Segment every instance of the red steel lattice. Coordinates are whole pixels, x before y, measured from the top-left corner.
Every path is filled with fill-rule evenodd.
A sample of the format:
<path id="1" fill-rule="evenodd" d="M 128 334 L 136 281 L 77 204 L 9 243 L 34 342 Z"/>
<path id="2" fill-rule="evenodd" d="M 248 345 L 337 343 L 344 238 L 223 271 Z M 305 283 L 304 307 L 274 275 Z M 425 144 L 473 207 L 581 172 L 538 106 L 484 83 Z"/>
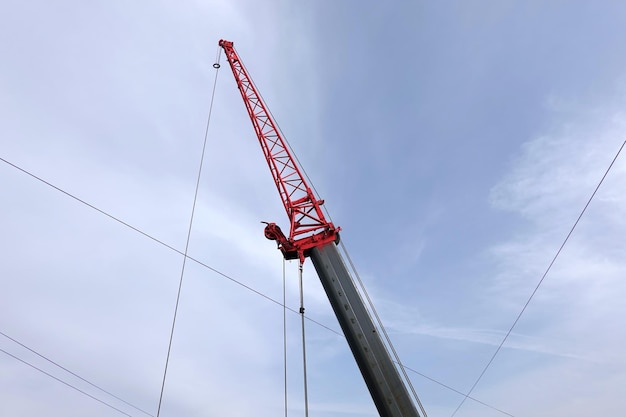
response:
<path id="1" fill-rule="evenodd" d="M 278 226 L 272 222 L 265 228 L 265 236 L 277 242 L 286 259 L 300 258 L 302 262 L 308 249 L 322 245 L 328 242 L 337 240 L 339 228 L 326 220 L 321 207 L 324 201 L 317 199 L 304 178 L 276 124 L 248 74 L 231 41 L 220 40 L 219 44 L 224 50 L 251 121 L 284 206 L 290 221 L 289 237 L 285 237 Z"/>

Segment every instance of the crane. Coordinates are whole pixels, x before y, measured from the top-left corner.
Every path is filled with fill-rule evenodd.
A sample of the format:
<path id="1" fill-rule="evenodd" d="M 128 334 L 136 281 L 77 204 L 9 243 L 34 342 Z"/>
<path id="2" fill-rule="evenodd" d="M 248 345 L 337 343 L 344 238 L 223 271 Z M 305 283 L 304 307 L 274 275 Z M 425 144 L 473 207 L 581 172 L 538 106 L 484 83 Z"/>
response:
<path id="1" fill-rule="evenodd" d="M 265 237 L 276 242 L 285 259 L 298 259 L 301 267 L 307 257 L 311 259 L 375 405 L 381 417 L 421 417 L 373 321 L 338 248 L 340 228 L 325 218 L 322 207 L 325 201 L 317 198 L 308 184 L 268 109 L 244 66 L 231 41 L 220 40 L 219 45 L 224 51 L 278 191 L 290 222 L 289 236 L 285 235 L 276 223 L 267 223 L 264 231 Z"/>

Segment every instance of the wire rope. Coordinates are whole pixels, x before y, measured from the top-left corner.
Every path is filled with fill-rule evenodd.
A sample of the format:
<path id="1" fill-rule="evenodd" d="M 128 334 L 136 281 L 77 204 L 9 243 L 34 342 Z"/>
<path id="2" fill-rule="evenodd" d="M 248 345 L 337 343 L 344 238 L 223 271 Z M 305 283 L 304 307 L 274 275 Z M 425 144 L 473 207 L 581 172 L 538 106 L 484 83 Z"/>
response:
<path id="1" fill-rule="evenodd" d="M 305 321 L 304 295 L 303 282 L 303 264 L 300 260 L 298 268 L 299 288 L 300 306 L 299 311 L 301 318 L 302 351 L 303 367 L 304 400 L 305 417 L 309 417 L 308 398 L 307 368 L 306 353 Z"/>
<path id="2" fill-rule="evenodd" d="M 185 248 L 182 263 L 178 288 L 172 323 L 170 333 L 167 354 L 164 369 L 158 405 L 157 412 L 157 417 L 159 417 L 161 409 L 167 373 L 171 351 L 177 316 L 179 306 L 182 287 L 189 246 L 192 230 L 194 217 L 201 177 L 209 130 L 217 82 L 219 71 L 219 51 L 218 58 L 213 87 L 206 125 L 202 150 L 196 182 L 195 190 L 187 234 Z M 218 47 L 218 51 L 222 48 Z"/>
<path id="3" fill-rule="evenodd" d="M 56 186 L 36 175 L 16 165 L 1 157 L 0 160 L 10 166 L 56 190 L 82 204 L 92 209 L 114 221 L 136 232 L 166 248 L 180 255 L 185 256 L 184 252 L 136 227 L 105 211 L 66 191 Z M 246 284 L 211 266 L 204 262 L 194 257 L 187 255 L 188 259 L 203 267 L 257 295 L 279 306 L 284 306 L 284 303 L 274 299 Z M 342 333 L 313 319 L 307 317 L 308 320 L 338 335 L 343 336 Z M 284 307 L 292 313 L 298 314 L 299 312 L 286 306 Z"/>
<path id="4" fill-rule="evenodd" d="M 626 139 L 622 144 L 600 180 L 571 228 L 537 284 L 509 329 L 488 362 L 485 366 L 472 386 L 463 399 L 450 416 L 454 417 L 463 405 L 468 397 L 476 387 L 488 369 L 491 365 L 523 314 L 554 264 L 589 206 L 620 154 L 626 143 Z"/>
<path id="5" fill-rule="evenodd" d="M 289 416 L 288 415 L 288 389 L 287 366 L 287 318 L 286 314 L 287 310 L 286 305 L 286 261 L 283 256 L 282 261 L 282 269 L 283 291 L 283 354 L 284 386 L 284 413 L 285 417 Z"/>
<path id="6" fill-rule="evenodd" d="M 0 331 L 0 335 L 1 335 L 27 350 L 43 359 L 59 368 L 77 378 L 108 395 L 141 412 L 149 416 L 154 416 L 146 411 L 138 407 L 105 389 L 91 382 L 65 367 L 38 352 L 12 337 Z"/>
<path id="7" fill-rule="evenodd" d="M 361 291 L 365 297 L 370 310 L 375 318 L 378 326 L 383 334 L 389 348 L 391 350 L 396 362 L 399 366 L 405 380 L 424 417 L 428 416 L 418 396 L 410 379 L 407 374 L 404 366 L 401 361 L 399 356 L 383 324 L 377 311 L 374 306 L 372 301 L 348 252 L 343 242 L 339 243 L 344 252 L 353 272 L 355 275 Z"/>
<path id="8" fill-rule="evenodd" d="M 118 412 L 127 416 L 132 417 L 132 415 L 127 413 L 103 400 L 96 397 L 63 380 L 26 361 L 0 348 L 0 352 L 1 352 L 26 365 L 38 371 L 59 382 L 94 400 Z"/>
<path id="9" fill-rule="evenodd" d="M 436 380 L 405 365 L 397 364 L 403 367 L 407 370 L 416 374 L 432 382 L 458 394 L 464 397 L 464 393 L 454 388 L 440 382 Z M 516 417 L 515 416 L 507 412 L 490 405 L 484 402 L 473 397 L 470 396 L 467 398 L 478 403 L 493 410 L 512 417 Z"/>

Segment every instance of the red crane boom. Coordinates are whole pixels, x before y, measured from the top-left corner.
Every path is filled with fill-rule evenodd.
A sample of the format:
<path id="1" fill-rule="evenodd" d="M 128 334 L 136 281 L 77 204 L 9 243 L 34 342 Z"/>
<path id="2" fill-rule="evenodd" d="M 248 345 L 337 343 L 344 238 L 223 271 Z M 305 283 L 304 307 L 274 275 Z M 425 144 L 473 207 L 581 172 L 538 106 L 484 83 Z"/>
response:
<path id="1" fill-rule="evenodd" d="M 368 388 L 381 417 L 421 417 L 412 401 L 411 396 L 389 353 L 371 316 L 337 247 L 339 227 L 326 220 L 321 208 L 324 200 L 317 199 L 302 174 L 275 123 L 257 91 L 234 48 L 232 42 L 220 40 L 219 44 L 224 50 L 266 159 L 290 221 L 289 237 L 285 236 L 276 224 L 270 222 L 265 229 L 265 237 L 278 241 L 278 246 L 286 259 L 299 259 L 301 268 L 306 256 L 310 257 Z"/>
<path id="2" fill-rule="evenodd" d="M 311 248 L 338 240 L 338 228 L 325 218 L 321 207 L 325 201 L 316 198 L 295 161 L 281 133 L 251 79 L 233 46 L 233 42 L 220 40 L 219 44 L 225 52 L 247 110 L 290 222 L 290 232 L 287 238 L 275 223 L 268 223 L 265 229 L 265 235 L 268 239 L 276 240 L 286 260 L 299 258 L 302 262 Z"/>

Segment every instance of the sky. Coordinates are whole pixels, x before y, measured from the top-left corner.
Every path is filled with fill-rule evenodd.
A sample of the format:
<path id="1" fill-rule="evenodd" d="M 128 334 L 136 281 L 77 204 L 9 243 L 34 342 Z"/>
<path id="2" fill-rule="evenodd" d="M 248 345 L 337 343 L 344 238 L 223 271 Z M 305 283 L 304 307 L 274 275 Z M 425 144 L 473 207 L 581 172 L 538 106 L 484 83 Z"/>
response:
<path id="1" fill-rule="evenodd" d="M 231 40 L 342 234 L 342 239 L 429 416 L 449 417 L 619 415 L 626 406 L 626 326 L 626 240 L 626 155 L 620 154 L 548 273 L 540 280 L 626 138 L 626 4 L 618 2 L 480 0 L 431 2 L 191 0 L 81 2 L 77 1 L 5 0 L 0 7 L 0 250 L 0 414 L 15 416 L 156 416 L 210 106 L 211 115 L 182 284 L 160 416 L 284 415 L 286 385 L 288 416 L 304 415 L 301 331 L 296 263 L 284 263 L 274 244 L 263 237 L 261 221 L 273 221 L 287 229 L 286 217 L 223 54 L 219 71 L 214 68 L 220 39 Z M 308 399 L 311 417 L 378 415 L 310 261 L 304 265 Z M 537 291 L 470 397 L 454 414 L 541 281 Z"/>

